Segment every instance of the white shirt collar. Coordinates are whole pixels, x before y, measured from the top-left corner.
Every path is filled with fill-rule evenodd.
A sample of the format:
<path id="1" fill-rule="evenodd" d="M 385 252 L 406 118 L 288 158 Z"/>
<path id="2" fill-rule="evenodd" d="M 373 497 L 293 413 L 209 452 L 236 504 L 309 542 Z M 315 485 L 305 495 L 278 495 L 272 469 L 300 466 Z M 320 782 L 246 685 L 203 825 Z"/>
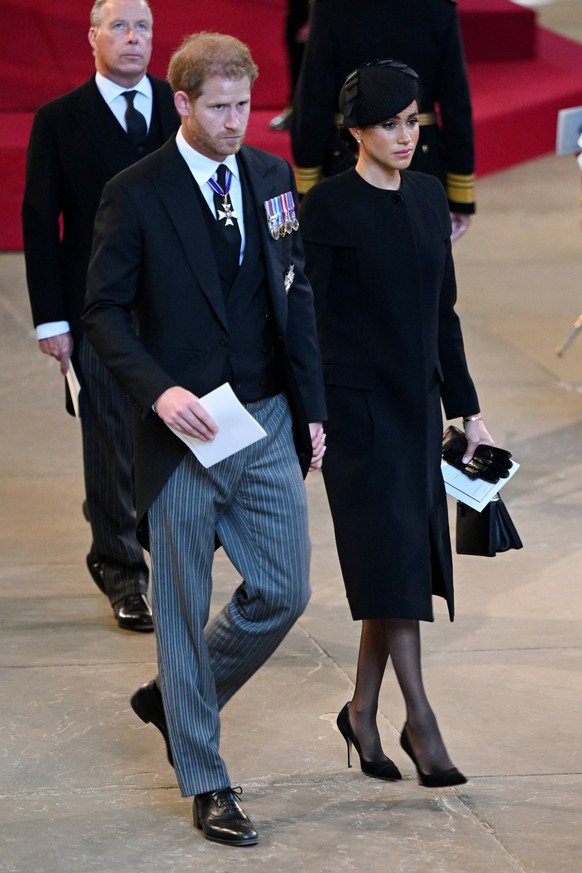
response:
<path id="1" fill-rule="evenodd" d="M 152 99 L 152 87 L 150 81 L 146 75 L 135 85 L 130 89 L 120 85 L 107 78 L 97 71 L 95 77 L 95 81 L 98 88 L 105 101 L 109 105 L 120 95 L 126 91 L 130 90 L 134 90 L 148 98 Z"/>
<path id="2" fill-rule="evenodd" d="M 222 161 L 216 161 L 205 156 L 198 152 L 189 145 L 185 139 L 181 127 L 176 135 L 176 145 L 180 153 L 186 162 L 191 172 L 201 189 L 208 181 L 208 180 L 216 174 L 217 168 L 221 163 L 225 164 L 233 174 L 236 179 L 240 181 L 240 176 L 235 154 L 227 155 Z"/>

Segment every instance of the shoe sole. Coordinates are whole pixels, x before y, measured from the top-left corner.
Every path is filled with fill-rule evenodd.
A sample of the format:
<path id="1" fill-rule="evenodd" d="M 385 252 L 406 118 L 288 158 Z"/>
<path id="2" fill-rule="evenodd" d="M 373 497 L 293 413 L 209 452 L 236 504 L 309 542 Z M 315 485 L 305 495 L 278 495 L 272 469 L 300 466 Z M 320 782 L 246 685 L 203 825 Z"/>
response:
<path id="1" fill-rule="evenodd" d="M 396 776 L 383 776 L 368 772 L 362 769 L 361 772 L 368 777 L 378 779 L 385 781 L 389 781 L 394 782 L 402 780 L 402 775 Z"/>
<path id="2" fill-rule="evenodd" d="M 118 626 L 122 629 L 128 630 L 136 632 L 146 633 L 150 633 L 154 631 L 153 623 L 150 625 L 139 625 L 132 623 L 122 621 L 124 620 L 117 619 Z"/>

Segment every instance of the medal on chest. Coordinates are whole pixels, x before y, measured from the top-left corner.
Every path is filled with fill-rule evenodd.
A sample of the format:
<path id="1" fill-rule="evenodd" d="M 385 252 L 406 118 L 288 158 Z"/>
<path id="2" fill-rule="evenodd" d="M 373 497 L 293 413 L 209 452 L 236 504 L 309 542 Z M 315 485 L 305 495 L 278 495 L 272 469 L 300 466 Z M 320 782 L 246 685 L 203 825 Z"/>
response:
<path id="1" fill-rule="evenodd" d="M 290 191 L 285 193 L 264 202 L 265 211 L 266 211 L 269 233 L 275 240 L 297 230 L 300 225 L 296 216 L 295 206 L 292 193 Z"/>

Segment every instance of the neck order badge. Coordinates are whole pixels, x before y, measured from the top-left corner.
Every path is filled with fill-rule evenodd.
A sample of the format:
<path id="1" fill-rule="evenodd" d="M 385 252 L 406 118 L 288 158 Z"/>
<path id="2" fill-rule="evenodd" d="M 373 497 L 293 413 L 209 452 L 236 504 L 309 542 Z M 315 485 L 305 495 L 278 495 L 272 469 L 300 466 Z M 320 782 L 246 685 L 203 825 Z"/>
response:
<path id="1" fill-rule="evenodd" d="M 214 193 L 214 207 L 219 231 L 218 236 L 220 238 L 219 247 L 215 253 L 221 274 L 232 284 L 237 274 L 239 267 L 241 244 L 242 240 L 238 217 L 231 203 L 229 195 L 233 177 L 231 171 L 223 164 L 219 164 L 217 171 L 217 179 L 210 178 L 208 182 Z"/>
<path id="2" fill-rule="evenodd" d="M 220 221 L 225 220 L 224 226 L 234 226 L 238 219 L 229 198 L 229 194 L 232 182 L 232 173 L 224 164 L 220 164 L 217 169 L 217 179 L 210 178 L 208 182 L 214 192 L 214 201 L 218 219 Z"/>

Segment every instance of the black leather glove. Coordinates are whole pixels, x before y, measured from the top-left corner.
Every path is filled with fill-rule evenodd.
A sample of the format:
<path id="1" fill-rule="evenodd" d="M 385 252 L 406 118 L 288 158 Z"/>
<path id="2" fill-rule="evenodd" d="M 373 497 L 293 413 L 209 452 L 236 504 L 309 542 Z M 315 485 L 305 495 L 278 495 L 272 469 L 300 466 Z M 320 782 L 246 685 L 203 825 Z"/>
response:
<path id="1" fill-rule="evenodd" d="M 442 456 L 445 461 L 472 478 L 480 478 L 494 484 L 502 478 L 507 478 L 512 465 L 510 452 L 494 446 L 484 445 L 478 445 L 472 459 L 465 465 L 462 460 L 463 456 L 466 452 L 468 443 L 464 432 L 454 426 L 449 426 L 443 436 Z"/>

